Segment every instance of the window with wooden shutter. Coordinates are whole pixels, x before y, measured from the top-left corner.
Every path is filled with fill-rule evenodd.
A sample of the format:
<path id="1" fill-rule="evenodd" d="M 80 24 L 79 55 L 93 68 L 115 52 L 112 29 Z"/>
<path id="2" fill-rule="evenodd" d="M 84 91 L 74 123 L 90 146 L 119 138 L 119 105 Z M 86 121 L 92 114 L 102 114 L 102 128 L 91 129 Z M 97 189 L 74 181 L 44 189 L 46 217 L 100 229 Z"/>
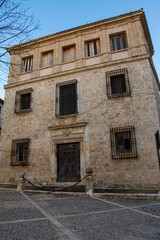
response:
<path id="1" fill-rule="evenodd" d="M 76 49 L 75 45 L 71 45 L 73 46 L 68 46 L 63 48 L 63 62 L 69 62 L 75 60 L 76 56 Z"/>
<path id="2" fill-rule="evenodd" d="M 53 64 L 53 51 L 49 51 L 49 52 L 42 53 L 41 60 L 41 66 L 42 68 L 52 66 Z"/>
<path id="3" fill-rule="evenodd" d="M 25 165 L 29 164 L 29 155 L 31 150 L 30 149 L 30 140 L 29 138 L 26 138 L 22 139 L 18 139 L 12 140 L 11 153 L 11 161 L 10 163 L 12 166 Z"/>
<path id="4" fill-rule="evenodd" d="M 157 130 L 156 134 L 155 132 L 155 136 L 157 151 L 157 153 L 159 166 L 160 169 L 160 141 L 159 130 Z"/>
<path id="5" fill-rule="evenodd" d="M 127 48 L 127 45 L 126 34 L 124 33 L 120 34 L 118 34 L 116 35 L 110 36 L 110 39 L 111 51 L 116 51 Z"/>
<path id="6" fill-rule="evenodd" d="M 100 54 L 100 41 L 98 38 L 97 40 L 88 41 L 85 43 L 86 53 L 87 58 L 88 57 Z"/>
<path id="7" fill-rule="evenodd" d="M 22 73 L 27 72 L 28 72 L 32 71 L 33 63 L 33 56 L 29 56 L 31 57 L 22 58 L 22 62 L 21 71 Z"/>
<path id="8" fill-rule="evenodd" d="M 77 80 L 75 79 L 73 80 L 67 81 L 65 82 L 57 83 L 56 88 L 56 116 L 60 117 L 74 115 L 78 114 L 78 103 L 77 86 Z"/>
<path id="9" fill-rule="evenodd" d="M 29 89 L 24 89 L 16 92 L 15 101 L 15 113 L 23 113 L 32 111 L 33 99 L 33 89 L 31 88 L 27 88 Z"/>
<path id="10" fill-rule="evenodd" d="M 136 137 L 135 139 L 135 127 L 133 126 L 125 126 L 127 127 L 111 128 L 110 131 L 111 145 L 112 159 L 133 158 L 137 158 Z"/>
<path id="11" fill-rule="evenodd" d="M 129 79 L 128 75 L 128 71 L 127 68 L 122 68 L 124 69 L 121 69 L 110 71 L 106 73 L 106 77 L 107 93 L 108 98 L 115 98 L 119 97 L 130 96 L 131 95 Z"/>

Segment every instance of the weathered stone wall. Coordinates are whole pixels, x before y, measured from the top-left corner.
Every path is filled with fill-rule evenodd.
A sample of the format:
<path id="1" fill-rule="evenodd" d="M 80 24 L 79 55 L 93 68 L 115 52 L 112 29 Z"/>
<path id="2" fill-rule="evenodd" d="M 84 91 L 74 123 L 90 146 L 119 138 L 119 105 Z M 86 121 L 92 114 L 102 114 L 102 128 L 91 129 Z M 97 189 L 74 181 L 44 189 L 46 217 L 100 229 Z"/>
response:
<path id="1" fill-rule="evenodd" d="M 27 176 L 34 182 L 50 182 L 51 168 L 50 169 L 51 131 L 48 127 L 54 125 L 58 125 L 71 124 L 79 122 L 87 122 L 88 134 L 88 138 L 87 142 L 89 150 L 89 160 L 90 164 L 86 163 L 88 167 L 92 167 L 94 171 L 94 180 L 96 185 L 101 186 L 114 186 L 118 185 L 125 186 L 131 186 L 156 187 L 159 183 L 159 171 L 154 132 L 159 128 L 155 97 L 153 93 L 153 87 L 151 79 L 151 75 L 147 60 L 140 60 L 142 61 L 129 62 L 108 67 L 104 67 L 97 70 L 92 69 L 87 71 L 70 74 L 26 85 L 34 89 L 33 112 L 16 115 L 14 112 L 14 107 L 15 91 L 26 87 L 26 86 L 20 86 L 16 88 L 7 89 L 5 105 L 8 111 L 5 110 L 3 126 L 3 147 L 6 153 L 3 156 L 1 163 L 3 170 L 0 181 L 6 182 L 16 180 L 20 171 L 25 171 Z M 55 118 L 55 86 L 57 82 L 70 80 L 75 78 L 80 80 L 80 90 L 81 94 L 80 98 L 81 112 L 79 116 L 60 119 Z M 134 124 L 136 131 L 136 139 L 137 143 L 138 159 L 131 159 L 111 160 L 110 133 L 110 128 L 114 127 L 129 126 Z M 108 99 L 106 93 L 106 83 L 105 72 L 125 67 L 127 67 L 129 72 L 129 79 L 131 87 L 131 96 L 127 97 Z M 31 138 L 31 143 L 30 166 L 10 166 L 11 140 L 17 138 Z"/>

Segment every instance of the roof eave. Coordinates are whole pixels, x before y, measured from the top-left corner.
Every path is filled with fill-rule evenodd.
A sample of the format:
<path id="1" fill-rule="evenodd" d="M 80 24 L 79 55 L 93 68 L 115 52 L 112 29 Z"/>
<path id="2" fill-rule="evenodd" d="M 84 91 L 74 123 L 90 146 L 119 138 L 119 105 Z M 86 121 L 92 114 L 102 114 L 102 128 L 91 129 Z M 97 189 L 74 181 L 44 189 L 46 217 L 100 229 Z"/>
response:
<path id="1" fill-rule="evenodd" d="M 50 39 L 57 36 L 61 36 L 72 32 L 76 32 L 83 29 L 88 28 L 89 28 L 101 25 L 105 23 L 121 20 L 135 15 L 143 14 L 145 19 L 145 13 L 144 15 L 143 9 L 141 9 L 139 10 L 123 14 L 113 17 L 105 19 L 91 23 L 90 23 L 72 28 L 58 32 L 48 35 L 35 39 L 33 39 L 29 41 L 22 43 L 9 47 L 6 48 L 6 49 L 9 53 L 10 51 L 25 47 L 29 45 L 34 44 L 38 42 L 43 41 L 47 39 Z M 148 26 L 146 20 L 145 21 L 146 23 L 146 27 L 148 30 Z M 149 35 L 150 37 L 150 34 Z"/>

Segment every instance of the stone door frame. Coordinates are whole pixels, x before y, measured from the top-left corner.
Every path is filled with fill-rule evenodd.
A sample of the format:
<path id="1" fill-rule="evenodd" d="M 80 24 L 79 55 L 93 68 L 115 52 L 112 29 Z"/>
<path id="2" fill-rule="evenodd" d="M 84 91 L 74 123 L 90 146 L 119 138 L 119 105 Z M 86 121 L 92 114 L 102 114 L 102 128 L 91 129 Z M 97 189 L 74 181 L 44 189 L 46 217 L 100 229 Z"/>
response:
<path id="1" fill-rule="evenodd" d="M 86 127 L 86 123 L 79 123 L 77 124 L 64 125 L 58 126 L 50 127 L 51 133 L 50 155 L 50 164 L 51 168 L 50 173 L 50 183 L 53 184 L 60 185 L 62 184 L 67 185 L 75 183 L 73 181 L 72 183 L 66 182 L 57 182 L 57 144 L 73 143 L 78 142 L 80 143 L 80 174 L 81 180 L 86 174 L 86 169 L 88 165 L 88 156 L 89 156 L 87 147 L 88 141 L 85 132 Z"/>

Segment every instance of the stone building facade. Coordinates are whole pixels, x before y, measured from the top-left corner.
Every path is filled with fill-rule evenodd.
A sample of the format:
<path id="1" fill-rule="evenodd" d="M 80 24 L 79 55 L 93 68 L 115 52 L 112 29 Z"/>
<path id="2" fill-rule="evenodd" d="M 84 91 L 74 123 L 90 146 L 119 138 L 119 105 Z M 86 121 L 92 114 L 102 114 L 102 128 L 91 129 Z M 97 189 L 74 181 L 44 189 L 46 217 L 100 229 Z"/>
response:
<path id="1" fill-rule="evenodd" d="M 26 42 L 7 49 L 11 56 L 11 63 L 8 83 L 5 87 L 6 92 L 2 134 L 2 146 L 3 154 L 0 161 L 0 182 L 13 183 L 17 181 L 20 172 L 24 171 L 28 179 L 35 183 L 46 184 L 70 184 L 77 181 L 85 176 L 87 168 L 93 168 L 93 177 L 95 186 L 116 187 L 131 187 L 156 188 L 160 187 L 159 162 L 155 134 L 159 128 L 160 109 L 159 90 L 159 81 L 152 60 L 152 56 L 154 52 L 150 35 L 143 9 L 133 12 L 77 27 Z"/>

